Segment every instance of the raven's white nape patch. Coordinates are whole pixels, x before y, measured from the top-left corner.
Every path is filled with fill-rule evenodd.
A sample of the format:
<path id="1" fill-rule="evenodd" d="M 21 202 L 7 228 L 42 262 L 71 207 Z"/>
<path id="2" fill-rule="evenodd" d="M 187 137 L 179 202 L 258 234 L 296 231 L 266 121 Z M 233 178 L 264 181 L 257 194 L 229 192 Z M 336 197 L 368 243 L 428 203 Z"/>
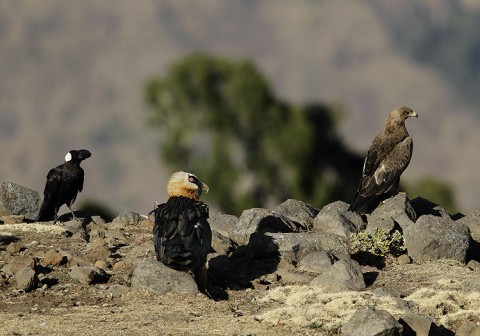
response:
<path id="1" fill-rule="evenodd" d="M 65 162 L 68 162 L 72 160 L 72 156 L 70 152 L 68 152 L 65 157 Z"/>

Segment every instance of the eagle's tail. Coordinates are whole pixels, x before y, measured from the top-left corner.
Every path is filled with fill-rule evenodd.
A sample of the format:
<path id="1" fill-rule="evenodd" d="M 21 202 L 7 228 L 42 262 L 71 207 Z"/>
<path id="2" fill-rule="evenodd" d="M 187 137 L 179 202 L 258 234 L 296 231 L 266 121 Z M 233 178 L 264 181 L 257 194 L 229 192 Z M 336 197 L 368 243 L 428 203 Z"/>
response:
<path id="1" fill-rule="evenodd" d="M 360 215 L 371 212 L 376 206 L 378 204 L 377 197 L 378 196 L 362 196 L 357 194 L 354 200 L 350 206 L 349 205 L 348 211 L 356 212 Z"/>

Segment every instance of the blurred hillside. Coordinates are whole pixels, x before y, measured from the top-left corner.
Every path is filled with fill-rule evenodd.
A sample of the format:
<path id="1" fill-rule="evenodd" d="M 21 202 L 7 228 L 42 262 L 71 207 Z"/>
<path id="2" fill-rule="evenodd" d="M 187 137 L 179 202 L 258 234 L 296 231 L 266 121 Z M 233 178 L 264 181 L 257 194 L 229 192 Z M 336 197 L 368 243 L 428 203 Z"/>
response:
<path id="1" fill-rule="evenodd" d="M 1 144 L 0 179 L 16 182 L 42 192 L 48 169 L 61 163 L 68 149 L 88 148 L 94 156 L 83 164 L 86 174 L 85 189 L 78 199 L 95 198 L 119 211 L 130 209 L 145 213 L 153 207 L 153 201 L 165 201 L 165 179 L 170 174 L 159 161 L 157 141 L 161 136 L 147 127 L 143 87 L 149 78 L 165 74 L 167 67 L 180 57 L 198 50 L 229 57 L 252 59 L 270 81 L 279 96 L 296 103 L 324 101 L 342 104 L 346 112 L 342 131 L 348 143 L 359 152 L 364 152 L 382 127 L 388 112 L 400 105 L 412 106 L 420 115 L 419 120 L 409 120 L 407 126 L 415 141 L 414 158 L 404 177 L 412 179 L 432 174 L 450 182 L 455 186 L 460 206 L 464 212 L 479 207 L 480 189 L 474 167 L 480 163 L 477 146 L 480 142 L 478 108 L 478 71 L 480 43 L 475 28 L 480 9 L 475 1 L 430 0 L 419 4 L 412 0 L 393 4 L 388 0 L 359 1 L 294 1 L 280 0 L 229 2 L 218 0 L 200 1 L 128 1 L 102 2 L 91 0 L 68 2 L 56 0 L 12 0 L 0 2 L 0 138 Z M 205 181 L 213 188 L 216 181 Z"/>

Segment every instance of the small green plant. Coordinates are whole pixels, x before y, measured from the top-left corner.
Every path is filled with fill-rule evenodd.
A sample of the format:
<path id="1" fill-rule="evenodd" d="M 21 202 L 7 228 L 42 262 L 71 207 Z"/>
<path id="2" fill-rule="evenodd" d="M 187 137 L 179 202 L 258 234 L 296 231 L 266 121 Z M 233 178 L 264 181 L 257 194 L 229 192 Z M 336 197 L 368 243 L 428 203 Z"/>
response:
<path id="1" fill-rule="evenodd" d="M 402 234 L 398 231 L 389 232 L 388 230 L 377 228 L 372 234 L 365 231 L 350 234 L 350 243 L 351 253 L 354 254 L 365 252 L 378 257 L 386 257 L 390 255 L 396 256 L 402 253 L 405 249 Z"/>

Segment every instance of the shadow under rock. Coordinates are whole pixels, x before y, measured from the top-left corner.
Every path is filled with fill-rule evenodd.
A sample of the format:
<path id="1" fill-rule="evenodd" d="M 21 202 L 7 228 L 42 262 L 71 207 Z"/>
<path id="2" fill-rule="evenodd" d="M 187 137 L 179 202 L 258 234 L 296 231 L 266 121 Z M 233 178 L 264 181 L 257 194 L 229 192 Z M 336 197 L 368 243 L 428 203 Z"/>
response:
<path id="1" fill-rule="evenodd" d="M 280 259 L 280 255 L 278 250 L 270 253 L 266 256 L 262 258 L 252 258 L 248 257 L 247 246 L 240 246 L 230 256 L 224 255 L 219 255 L 213 258 L 209 262 L 209 268 L 208 272 L 212 287 L 223 291 L 228 299 L 227 289 L 232 290 L 242 290 L 248 288 L 253 288 L 253 281 L 260 278 L 265 275 L 273 273 L 277 270 Z M 264 235 L 263 239 L 272 239 Z"/>
<path id="2" fill-rule="evenodd" d="M 369 287 L 374 284 L 379 275 L 379 272 L 373 271 L 371 272 L 366 272 L 363 274 L 364 278 L 364 281 L 366 286 Z"/>
<path id="3" fill-rule="evenodd" d="M 16 242 L 20 240 L 21 239 L 15 236 L 5 235 L 0 235 L 0 245 L 10 245 L 8 244 Z"/>

